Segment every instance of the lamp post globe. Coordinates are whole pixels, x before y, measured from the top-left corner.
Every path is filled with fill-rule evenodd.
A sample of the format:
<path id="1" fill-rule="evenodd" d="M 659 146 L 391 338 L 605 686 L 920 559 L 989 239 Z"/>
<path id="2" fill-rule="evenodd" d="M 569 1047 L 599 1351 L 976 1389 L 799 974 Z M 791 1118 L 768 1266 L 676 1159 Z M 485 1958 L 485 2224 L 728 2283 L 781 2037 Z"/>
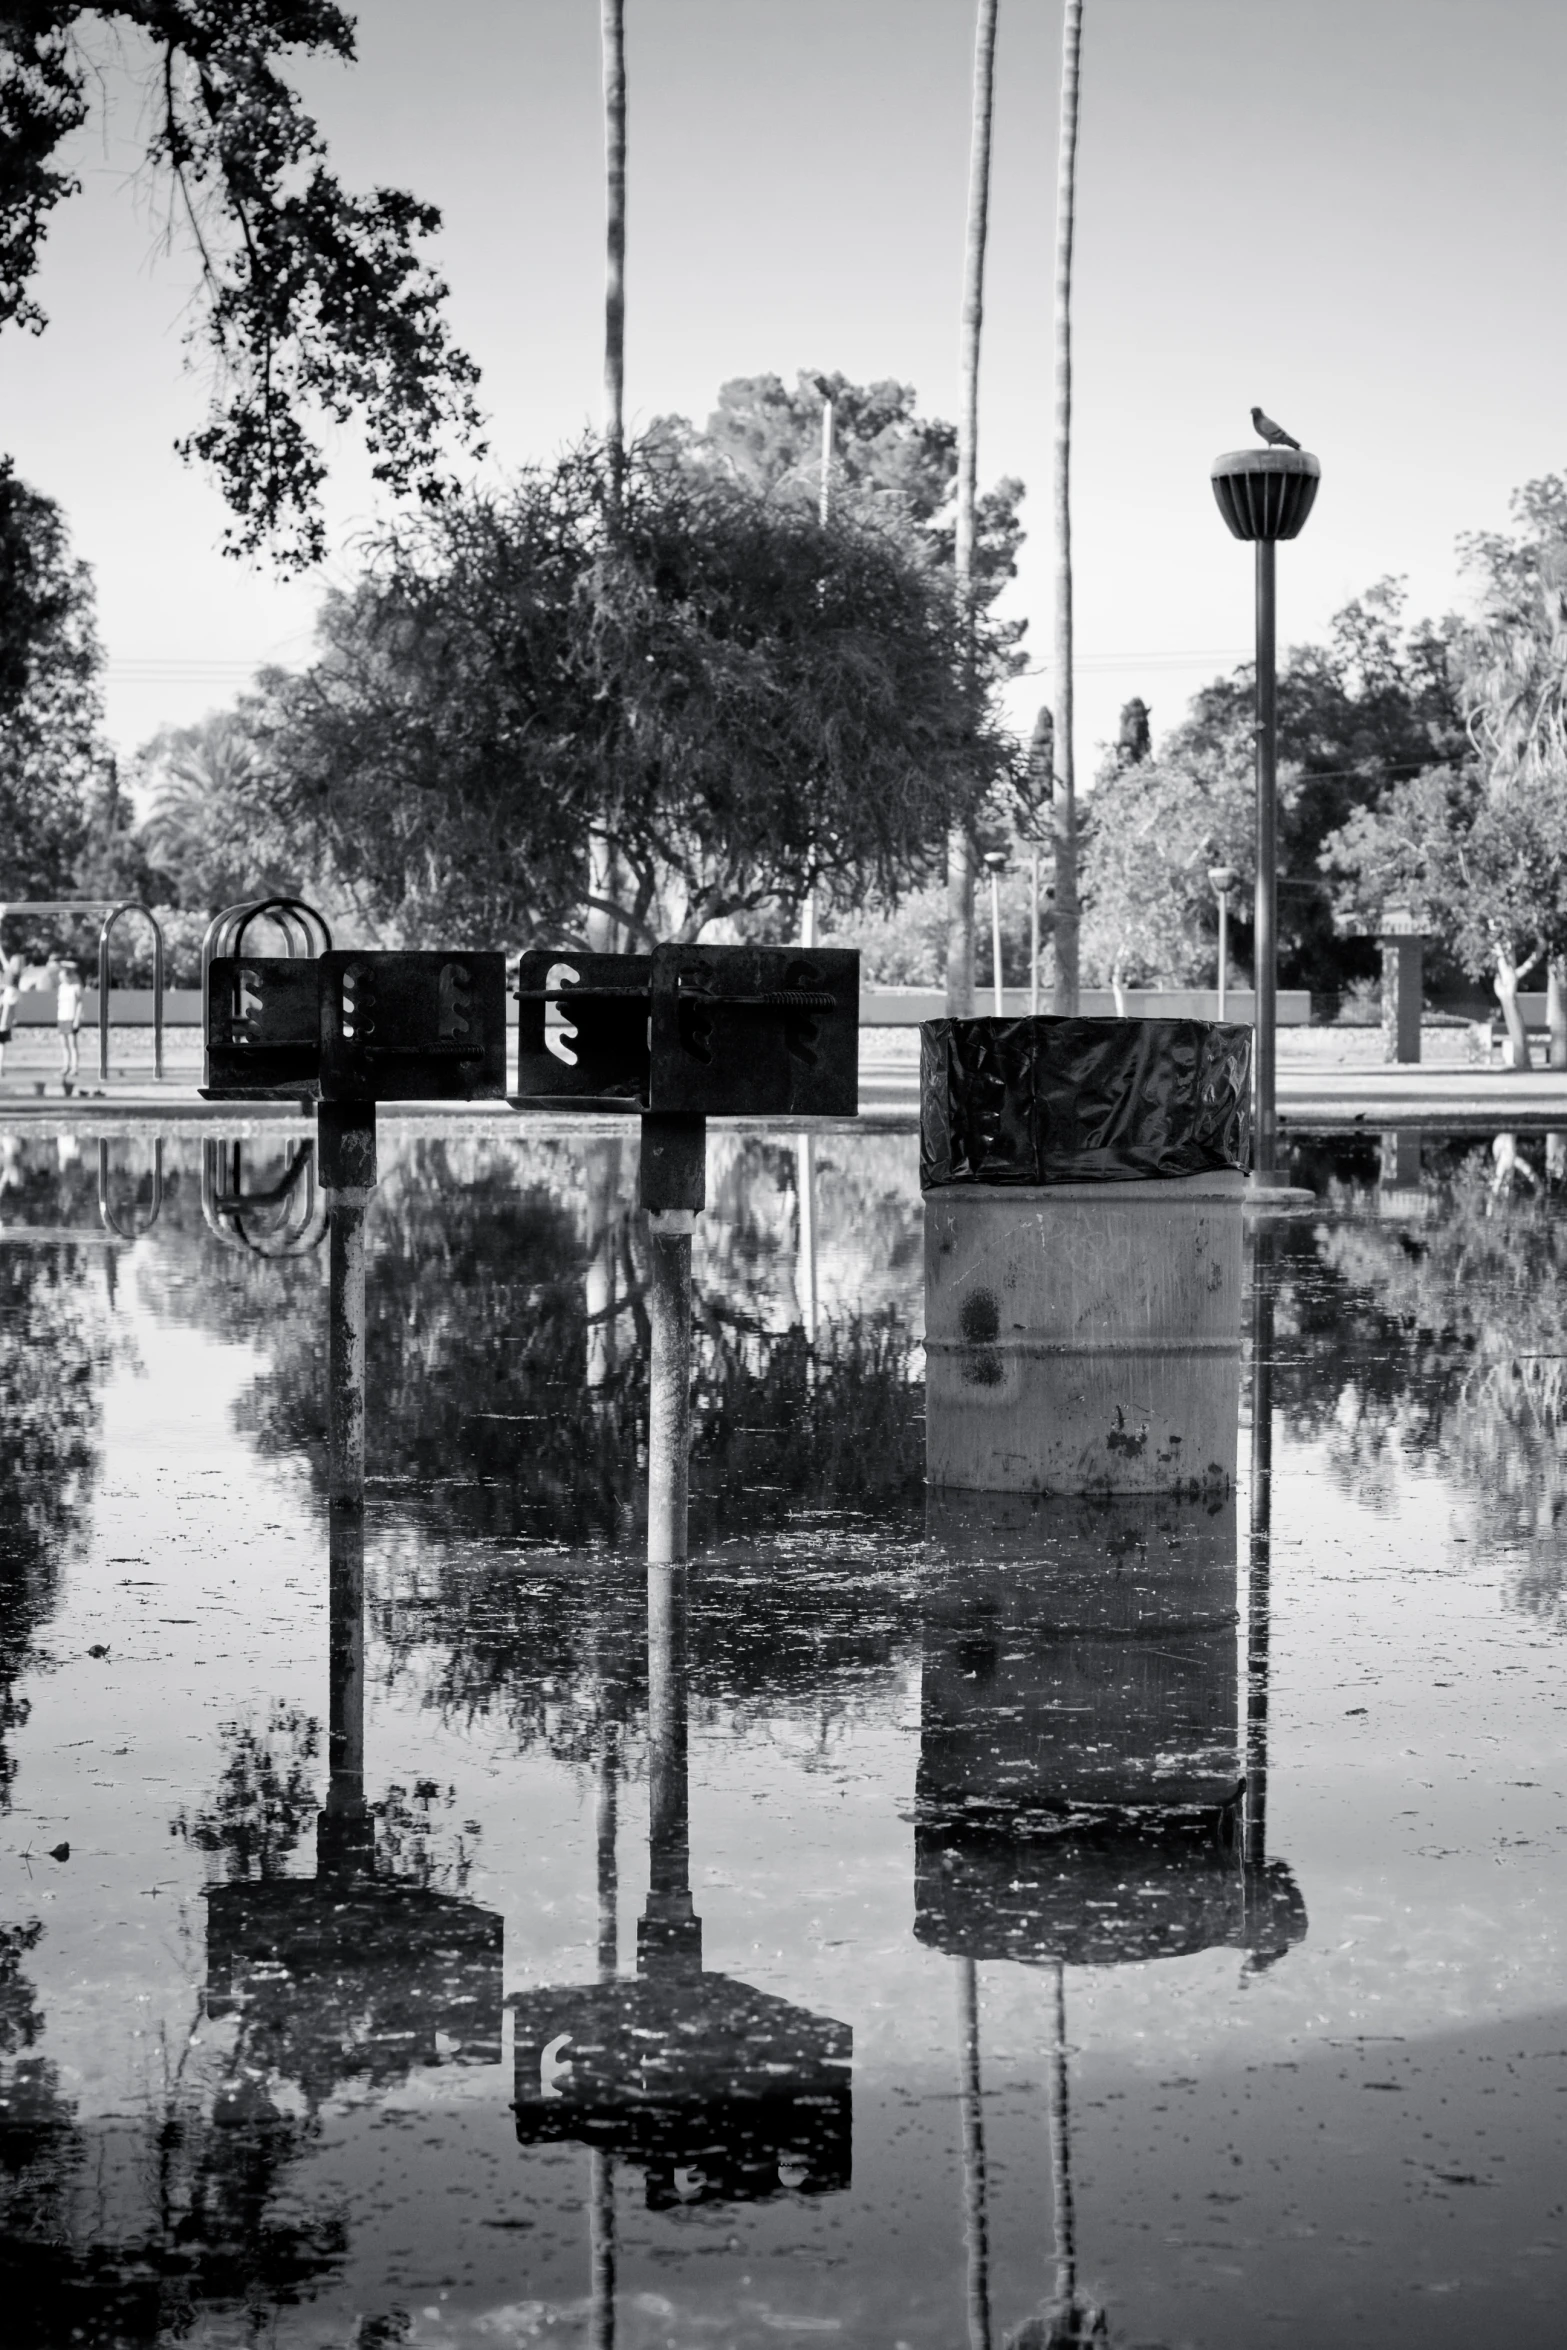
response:
<path id="1" fill-rule="evenodd" d="M 1273 446 L 1229 452 L 1215 460 L 1210 473 L 1216 502 L 1232 536 L 1255 545 L 1257 856 L 1254 943 L 1255 1122 L 1254 1170 L 1259 1193 L 1279 1184 L 1276 1095 L 1277 840 L 1276 544 L 1298 536 L 1315 504 L 1321 471 L 1317 457 L 1293 444 L 1258 411 L 1253 414 L 1259 430 L 1278 437 Z"/>

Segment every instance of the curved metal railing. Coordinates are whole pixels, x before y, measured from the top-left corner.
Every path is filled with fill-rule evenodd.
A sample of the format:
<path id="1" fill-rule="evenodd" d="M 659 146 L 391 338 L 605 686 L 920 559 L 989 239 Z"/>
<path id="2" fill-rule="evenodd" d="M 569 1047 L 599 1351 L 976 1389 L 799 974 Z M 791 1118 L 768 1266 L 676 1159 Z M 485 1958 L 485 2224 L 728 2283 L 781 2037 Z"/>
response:
<path id="1" fill-rule="evenodd" d="M 203 937 L 202 972 L 204 994 L 208 969 L 214 957 L 237 957 L 243 950 L 244 937 L 252 922 L 264 918 L 271 921 L 283 936 L 287 955 L 308 958 L 331 950 L 331 929 L 320 912 L 306 902 L 285 895 L 244 902 L 216 913 Z"/>
<path id="2" fill-rule="evenodd" d="M 163 1140 L 155 1139 L 151 1200 L 145 1220 L 138 1221 L 133 1208 L 129 1225 L 122 1223 L 111 1204 L 109 1193 L 109 1141 L 100 1138 L 98 1149 L 98 1207 L 101 1221 L 106 1231 L 123 1240 L 132 1241 L 150 1229 L 157 1220 L 163 1203 L 164 1174 L 163 1161 Z"/>
<path id="3" fill-rule="evenodd" d="M 327 1229 L 327 1201 L 315 1178 L 315 1143 L 307 1139 L 296 1146 L 280 1181 L 259 1191 L 247 1192 L 243 1183 L 242 1142 L 206 1141 L 203 1146 L 201 1202 L 204 1221 L 223 1245 L 268 1258 L 303 1256 L 319 1245 Z"/>
<path id="4" fill-rule="evenodd" d="M 0 920 L 18 914 L 59 915 L 103 914 L 98 947 L 100 1078 L 106 1082 L 110 1075 L 110 941 L 115 927 L 125 915 L 135 913 L 145 918 L 152 928 L 154 947 L 153 973 L 155 1076 L 160 1082 L 163 1076 L 165 945 L 161 926 L 149 907 L 139 901 L 94 899 L 74 901 L 9 901 L 0 905 Z"/>
<path id="5" fill-rule="evenodd" d="M 164 1073 L 164 1017 L 165 949 L 162 929 L 151 909 L 141 902 L 128 900 L 111 903 L 100 928 L 98 957 L 100 1078 L 106 1082 L 110 1075 L 110 941 L 115 927 L 126 914 L 140 914 L 151 925 L 154 943 L 153 974 L 154 1052 L 155 1081 L 161 1081 Z"/>

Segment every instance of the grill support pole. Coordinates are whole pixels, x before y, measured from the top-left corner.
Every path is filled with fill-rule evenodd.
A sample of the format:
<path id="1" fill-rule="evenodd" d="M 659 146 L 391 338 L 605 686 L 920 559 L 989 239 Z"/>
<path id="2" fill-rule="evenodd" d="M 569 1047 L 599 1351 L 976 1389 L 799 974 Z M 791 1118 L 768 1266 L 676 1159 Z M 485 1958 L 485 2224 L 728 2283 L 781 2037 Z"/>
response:
<path id="1" fill-rule="evenodd" d="M 333 1509 L 362 1510 L 364 1500 L 366 1348 L 365 1291 L 365 1214 L 376 1179 L 376 1114 L 374 1104 L 322 1102 L 318 1108 L 318 1160 L 327 1202 L 329 1252 L 327 1373 L 328 1387 L 328 1496 Z"/>

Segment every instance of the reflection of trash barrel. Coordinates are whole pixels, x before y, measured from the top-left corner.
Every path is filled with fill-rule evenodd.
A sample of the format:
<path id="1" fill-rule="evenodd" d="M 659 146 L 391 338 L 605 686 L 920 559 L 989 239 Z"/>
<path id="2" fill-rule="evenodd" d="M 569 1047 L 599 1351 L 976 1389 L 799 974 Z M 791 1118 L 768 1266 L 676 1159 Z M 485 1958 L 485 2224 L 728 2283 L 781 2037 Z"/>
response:
<path id="1" fill-rule="evenodd" d="M 930 1560 L 924 1584 L 921 1737 L 915 1800 L 915 1935 L 925 1945 L 974 1960 L 1117 1964 L 1240 1946 L 1262 1964 L 1281 1955 L 1305 1933 L 1304 1907 L 1288 1867 L 1246 1868 L 1235 1809 L 1244 1783 L 1238 1665 L 1235 1501 L 958 1494 L 929 1495 Z"/>
<path id="2" fill-rule="evenodd" d="M 927 1475 L 933 1485 L 992 1491 L 1136 1493 L 1226 1491 L 1234 1476 L 1240 1351 L 1241 1207 L 1249 1140 L 1250 1030 L 1203 1022 L 1039 1019 L 927 1022 L 922 1031 L 922 1180 L 926 1194 Z"/>

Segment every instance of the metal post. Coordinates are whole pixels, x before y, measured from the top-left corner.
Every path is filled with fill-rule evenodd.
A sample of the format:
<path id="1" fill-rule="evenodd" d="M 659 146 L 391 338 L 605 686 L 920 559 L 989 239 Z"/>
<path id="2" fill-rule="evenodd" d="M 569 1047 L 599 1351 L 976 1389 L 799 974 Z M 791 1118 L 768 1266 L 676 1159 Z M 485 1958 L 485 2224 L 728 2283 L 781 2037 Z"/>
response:
<path id="1" fill-rule="evenodd" d="M 803 1331 L 808 1343 L 814 1347 L 817 1334 L 818 1305 L 817 1294 L 815 1168 L 814 1136 L 802 1135 L 796 1141 L 797 1228 L 796 1295 Z"/>
<path id="2" fill-rule="evenodd" d="M 1259 1186 L 1277 1180 L 1276 1056 L 1277 868 L 1276 550 L 1272 539 L 1256 540 L 1256 711 L 1257 857 L 1254 948 L 1256 1113 L 1255 1170 Z"/>
<path id="3" fill-rule="evenodd" d="M 590 2191 L 589 2196 L 591 2321 L 589 2335 L 591 2350 L 614 2350 L 616 2306 L 616 2246 L 614 2189 L 615 2165 L 614 2155 L 598 2147 L 590 2150 Z"/>
<path id="4" fill-rule="evenodd" d="M 687 1556 L 688 1481 L 690 1433 L 692 1212 L 669 1209 L 649 1215 L 651 1361 L 649 1387 L 649 1453 L 648 1556 L 650 1565 L 683 1562 Z"/>
<path id="5" fill-rule="evenodd" d="M 650 1355 L 648 1447 L 648 1557 L 650 1565 L 683 1562 L 687 1556 L 688 1471 L 691 1428 L 691 1266 L 694 1220 L 705 1200 L 705 1120 L 698 1116 L 653 1114 L 643 1117 L 638 1196 L 648 1218 Z"/>
<path id="6" fill-rule="evenodd" d="M 999 870 L 993 866 L 991 871 L 993 990 L 995 1016 L 999 1018 L 1004 1015 L 1004 1006 L 999 889 Z"/>
<path id="7" fill-rule="evenodd" d="M 366 1364 L 364 1227 L 367 1204 L 376 1180 L 376 1116 L 374 1104 L 319 1104 L 318 1109 L 318 1159 L 327 1203 L 329 1250 L 328 1297 L 328 1497 L 335 1507 L 356 1510 L 363 1508 L 365 1460 L 365 1394 Z"/>
<path id="8" fill-rule="evenodd" d="M 687 1573 L 683 1564 L 649 1564 L 648 1576 L 649 1893 L 638 1937 L 639 1971 L 697 1972 L 701 1965 L 701 1923 L 694 1911 L 689 1882 L 689 1810 L 686 1682 Z"/>
<path id="9" fill-rule="evenodd" d="M 1053 2211 L 1056 2263 L 1055 2295 L 1058 2308 L 1070 2311 L 1076 2300 L 1075 2214 L 1070 2161 L 1069 2077 L 1064 1984 L 1064 1963 L 1057 1958 L 1054 1969 L 1053 2043 L 1049 2109 Z"/>
<path id="10" fill-rule="evenodd" d="M 1039 1013 L 1040 975 L 1040 853 L 1037 847 L 1032 851 L 1031 866 L 1031 967 L 1030 1006 L 1031 1015 L 1037 1017 Z"/>
<path id="11" fill-rule="evenodd" d="M 618 1141 L 591 1142 L 585 1147 L 586 1235 L 588 1249 L 585 1288 L 587 1318 L 585 1376 L 590 1394 L 606 1388 L 613 1376 L 616 1363 L 616 1247 L 618 1235 L 621 1147 Z"/>
<path id="12" fill-rule="evenodd" d="M 963 2040 L 960 2057 L 960 2109 L 964 2179 L 965 2230 L 967 2251 L 966 2300 L 970 2350 L 991 2350 L 987 2175 L 983 2114 L 976 1962 L 970 1957 L 959 1960 L 960 2025 Z"/>
<path id="13" fill-rule="evenodd" d="M 1260 1870 L 1266 1858 L 1266 1829 L 1271 1552 L 1271 1505 L 1274 1296 L 1272 1281 L 1272 1235 L 1261 1222 L 1253 1232 L 1252 1291 L 1251 1476 L 1247 1631 L 1246 1778 L 1244 1861 L 1248 1871 Z"/>
<path id="14" fill-rule="evenodd" d="M 368 1872 L 374 1865 L 374 1825 L 365 1806 L 364 1528 L 361 1511 L 333 1506 L 329 1512 L 328 1793 L 317 1827 L 318 1867 L 334 1874 Z"/>
<path id="15" fill-rule="evenodd" d="M 1220 1022 L 1225 1022 L 1227 1011 L 1228 940 L 1228 890 L 1219 893 L 1218 925 L 1218 996 L 1217 1017 Z"/>

